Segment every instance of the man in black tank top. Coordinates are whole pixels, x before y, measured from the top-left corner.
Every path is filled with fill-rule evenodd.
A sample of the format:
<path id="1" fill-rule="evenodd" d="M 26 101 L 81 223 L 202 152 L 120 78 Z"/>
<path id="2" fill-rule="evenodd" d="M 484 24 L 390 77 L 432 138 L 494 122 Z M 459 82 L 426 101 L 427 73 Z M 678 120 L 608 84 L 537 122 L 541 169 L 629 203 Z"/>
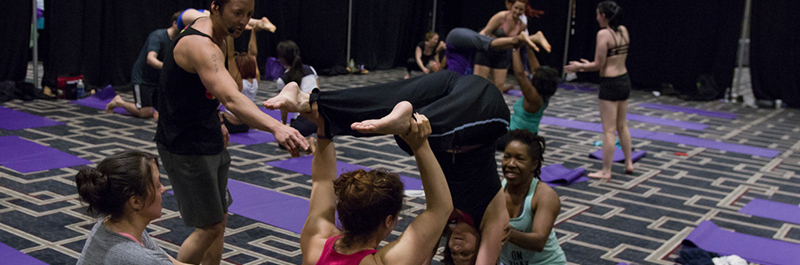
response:
<path id="1" fill-rule="evenodd" d="M 254 0 L 217 0 L 211 4 L 211 14 L 207 16 L 199 12 L 184 12 L 182 19 L 193 23 L 182 32 L 166 51 L 159 86 L 158 109 L 160 113 L 155 139 L 159 153 L 172 185 L 184 223 L 197 229 L 184 241 L 178 253 L 177 259 L 182 262 L 196 264 L 219 264 L 221 260 L 225 224 L 231 197 L 227 190 L 227 176 L 230 160 L 227 150 L 227 133 L 220 121 L 217 108 L 221 103 L 249 126 L 273 133 L 277 141 L 288 149 L 293 156 L 299 156 L 299 149 L 308 149 L 308 143 L 298 131 L 281 123 L 262 112 L 244 95 L 239 92 L 237 84 L 225 67 L 226 56 L 221 52 L 233 44 L 226 41 L 227 36 L 238 37 L 250 21 L 254 8 Z"/>

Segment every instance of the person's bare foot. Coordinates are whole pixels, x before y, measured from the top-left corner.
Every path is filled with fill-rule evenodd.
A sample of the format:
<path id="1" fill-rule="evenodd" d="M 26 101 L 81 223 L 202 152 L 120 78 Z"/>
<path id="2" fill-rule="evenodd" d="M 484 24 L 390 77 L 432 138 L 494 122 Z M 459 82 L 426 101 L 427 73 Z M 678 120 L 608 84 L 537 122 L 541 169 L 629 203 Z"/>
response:
<path id="1" fill-rule="evenodd" d="M 404 77 L 404 79 L 406 79 L 410 78 L 410 73 L 407 73 Z"/>
<path id="2" fill-rule="evenodd" d="M 407 101 L 402 101 L 396 105 L 390 114 L 380 119 L 375 119 L 356 122 L 351 125 L 351 129 L 364 133 L 379 134 L 405 134 L 410 128 L 410 120 L 413 110 L 413 106 Z"/>
<path id="3" fill-rule="evenodd" d="M 533 42 L 538 44 L 543 48 L 549 53 L 551 52 L 551 48 L 552 48 L 550 44 L 545 37 L 541 31 L 538 31 L 538 32 L 530 36 L 529 39 Z"/>
<path id="4" fill-rule="evenodd" d="M 314 155 L 314 154 L 316 150 L 316 138 L 314 137 L 308 137 L 307 140 L 309 144 L 309 145 L 308 149 L 304 150 L 310 155 Z"/>
<path id="5" fill-rule="evenodd" d="M 263 102 L 263 106 L 268 109 L 280 109 L 281 111 L 292 112 L 306 113 L 311 111 L 311 107 L 309 103 L 309 94 L 303 93 L 295 82 L 291 82 L 285 86 L 278 95 Z"/>
<path id="6" fill-rule="evenodd" d="M 535 52 L 539 52 L 539 48 L 533 43 L 530 37 L 523 34 L 521 34 L 516 37 L 518 42 L 520 41 L 525 42 L 527 46 L 531 47 Z"/>
<path id="7" fill-rule="evenodd" d="M 105 112 L 108 113 L 113 113 L 113 109 L 119 106 L 121 102 L 125 101 L 118 95 L 116 95 L 106 106 Z"/>
<path id="8" fill-rule="evenodd" d="M 611 172 L 597 171 L 599 172 L 596 172 L 588 174 L 588 177 L 592 178 L 605 179 L 611 179 Z"/>
<path id="9" fill-rule="evenodd" d="M 634 168 L 635 170 L 633 163 L 626 163 L 626 168 L 625 173 L 628 174 L 633 174 Z"/>
<path id="10" fill-rule="evenodd" d="M 277 30 L 276 26 L 272 23 L 265 17 L 262 17 L 260 21 L 256 24 L 256 30 L 268 30 L 273 33 Z"/>

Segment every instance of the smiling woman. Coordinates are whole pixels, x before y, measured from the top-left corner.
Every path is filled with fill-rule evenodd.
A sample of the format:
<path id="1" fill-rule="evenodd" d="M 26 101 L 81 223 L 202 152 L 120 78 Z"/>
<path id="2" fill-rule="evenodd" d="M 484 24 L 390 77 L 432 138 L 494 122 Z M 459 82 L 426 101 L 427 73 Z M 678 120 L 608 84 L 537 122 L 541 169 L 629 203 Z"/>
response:
<path id="1" fill-rule="evenodd" d="M 539 181 L 543 159 L 543 153 L 546 146 L 545 139 L 526 130 L 519 129 L 509 132 L 510 143 L 506 146 L 503 156 L 502 164 L 504 193 L 506 201 L 506 209 L 510 216 L 508 240 L 503 246 L 500 259 L 503 264 L 566 264 L 566 258 L 563 251 L 560 247 L 553 228 L 555 219 L 560 212 L 560 201 L 557 193 L 546 184 Z"/>

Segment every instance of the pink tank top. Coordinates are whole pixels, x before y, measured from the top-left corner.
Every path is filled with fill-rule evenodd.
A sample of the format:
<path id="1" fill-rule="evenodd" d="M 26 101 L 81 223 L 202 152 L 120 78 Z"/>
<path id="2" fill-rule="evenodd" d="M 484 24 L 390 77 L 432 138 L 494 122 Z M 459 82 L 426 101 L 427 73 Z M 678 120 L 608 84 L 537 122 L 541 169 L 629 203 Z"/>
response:
<path id="1" fill-rule="evenodd" d="M 363 258 L 369 255 L 373 254 L 378 251 L 374 249 L 363 250 L 349 255 L 344 255 L 339 253 L 334 250 L 334 243 L 343 236 L 341 234 L 330 238 L 326 242 L 323 251 L 317 264 L 334 265 L 356 265 L 360 263 Z"/>

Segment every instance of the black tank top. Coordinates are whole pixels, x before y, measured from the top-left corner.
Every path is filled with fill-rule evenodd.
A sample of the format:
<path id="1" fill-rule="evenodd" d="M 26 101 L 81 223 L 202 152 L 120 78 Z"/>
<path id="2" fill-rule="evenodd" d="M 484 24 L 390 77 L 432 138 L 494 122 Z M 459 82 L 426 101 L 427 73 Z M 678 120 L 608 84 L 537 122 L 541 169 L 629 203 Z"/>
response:
<path id="1" fill-rule="evenodd" d="M 218 114 L 218 107 L 220 103 L 204 86 L 198 74 L 187 72 L 175 62 L 173 52 L 176 45 L 183 37 L 191 35 L 199 35 L 211 39 L 211 37 L 195 29 L 190 25 L 179 35 L 165 52 L 159 87 L 157 106 L 159 117 L 155 140 L 171 153 L 185 155 L 213 155 L 221 153 L 224 147 L 220 120 Z M 219 58 L 227 63 L 226 58 Z"/>

